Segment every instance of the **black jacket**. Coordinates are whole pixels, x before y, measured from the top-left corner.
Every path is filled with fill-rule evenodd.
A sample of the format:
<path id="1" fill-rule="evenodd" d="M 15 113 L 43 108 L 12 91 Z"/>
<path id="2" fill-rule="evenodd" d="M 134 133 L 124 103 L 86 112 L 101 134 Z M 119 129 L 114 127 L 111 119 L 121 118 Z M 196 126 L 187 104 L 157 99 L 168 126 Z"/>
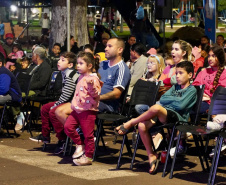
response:
<path id="1" fill-rule="evenodd" d="M 45 61 L 37 67 L 38 68 L 34 70 L 33 76 L 31 81 L 30 90 L 34 90 L 37 95 L 45 96 L 46 94 L 47 86 L 49 82 L 52 71 L 50 65 Z"/>

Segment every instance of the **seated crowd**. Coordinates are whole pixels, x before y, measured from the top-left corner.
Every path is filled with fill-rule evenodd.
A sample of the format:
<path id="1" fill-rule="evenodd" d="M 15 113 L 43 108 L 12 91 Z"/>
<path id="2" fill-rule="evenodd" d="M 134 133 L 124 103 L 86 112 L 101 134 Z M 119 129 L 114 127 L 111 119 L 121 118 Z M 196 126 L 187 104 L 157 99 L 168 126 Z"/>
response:
<path id="1" fill-rule="evenodd" d="M 25 95 L 21 90 L 17 78 L 18 73 L 24 73 L 32 75 L 30 86 L 29 96 L 46 96 L 48 84 L 50 80 L 52 72 L 58 70 L 62 76 L 62 88 L 61 93 L 58 99 L 43 105 L 41 109 L 42 134 L 29 138 L 33 141 L 46 143 L 50 143 L 51 139 L 50 137 L 51 127 L 55 130 L 58 143 L 54 152 L 55 154 L 59 154 L 64 151 L 65 143 L 67 136 L 71 138 L 76 145 L 76 150 L 72 156 L 73 162 L 77 165 L 91 165 L 94 152 L 94 132 L 96 116 L 98 112 L 119 112 L 120 98 L 124 92 L 128 87 L 127 100 L 128 104 L 134 86 L 139 79 L 146 81 L 156 82 L 160 82 L 159 101 L 154 105 L 150 107 L 144 104 L 136 105 L 134 109 L 139 116 L 115 128 L 115 134 L 120 135 L 127 134 L 130 128 L 137 125 L 142 140 L 147 151 L 150 167 L 149 174 L 155 174 L 157 169 L 159 160 L 159 155 L 153 151 L 151 137 L 157 149 L 162 139 L 160 132 L 150 137 L 148 131 L 158 121 L 165 125 L 167 122 L 188 121 L 191 110 L 197 99 L 196 90 L 193 85 L 205 85 L 203 100 L 201 106 L 200 113 L 207 113 L 214 92 L 218 86 L 226 87 L 226 77 L 224 43 L 218 39 L 216 44 L 210 46 L 208 37 L 204 36 L 200 39 L 200 44 L 193 46 L 187 42 L 179 39 L 173 42 L 171 52 L 165 58 L 152 47 L 148 52 L 145 45 L 136 42 L 136 37 L 131 35 L 126 43 L 122 39 L 116 38 L 111 38 L 106 32 L 101 36 L 102 40 L 96 47 L 94 53 L 94 47 L 88 44 L 79 48 L 72 35 L 71 38 L 71 50 L 67 53 L 66 40 L 63 47 L 58 43 L 54 44 L 51 51 L 47 51 L 45 47 L 41 45 L 37 45 L 32 48 L 32 58 L 27 57 L 21 48 L 18 44 L 13 44 L 13 34 L 6 34 L 6 43 L 0 47 L 0 103 L 1 105 L 9 101 L 15 101 L 20 102 Z M 207 122 L 207 128 L 219 130 L 225 126 L 226 115 L 215 115 L 212 121 Z M 24 114 L 20 111 L 20 107 L 13 106 L 13 113 L 17 120 L 15 130 L 22 130 L 24 119 Z M 186 152 L 187 148 L 185 138 L 180 140 L 179 153 Z M 174 156 L 175 148 L 171 148 L 170 156 Z M 226 145 L 223 143 L 222 150 L 226 150 Z M 84 137 L 80 137 L 80 132 L 82 132 Z M 217 37 L 222 38 L 222 34 Z M 125 56 L 127 61 L 122 57 Z"/>

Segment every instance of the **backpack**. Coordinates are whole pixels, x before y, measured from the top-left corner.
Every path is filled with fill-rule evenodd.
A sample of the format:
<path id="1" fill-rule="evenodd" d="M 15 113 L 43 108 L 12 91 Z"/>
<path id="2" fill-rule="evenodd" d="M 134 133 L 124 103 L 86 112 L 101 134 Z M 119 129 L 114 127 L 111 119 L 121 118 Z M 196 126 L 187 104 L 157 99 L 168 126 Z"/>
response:
<path id="1" fill-rule="evenodd" d="M 144 19 L 144 8 L 141 6 L 140 5 L 137 11 L 136 17 L 139 21 L 140 20 Z"/>

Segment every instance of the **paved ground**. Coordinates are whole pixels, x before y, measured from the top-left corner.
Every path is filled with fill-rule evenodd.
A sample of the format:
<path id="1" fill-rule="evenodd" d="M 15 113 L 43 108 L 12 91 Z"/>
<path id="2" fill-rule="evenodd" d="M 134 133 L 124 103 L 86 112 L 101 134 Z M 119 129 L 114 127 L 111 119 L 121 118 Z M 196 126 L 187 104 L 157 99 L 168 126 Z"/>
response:
<path id="1" fill-rule="evenodd" d="M 188 155 L 178 158 L 173 179 L 169 179 L 169 174 L 164 178 L 161 177 L 161 173 L 164 165 L 160 163 L 158 175 L 149 175 L 147 172 L 149 167 L 147 160 L 146 152 L 142 148 L 138 150 L 136 160 L 133 171 L 129 170 L 130 158 L 126 155 L 123 156 L 122 165 L 120 170 L 115 170 L 119 151 L 121 138 L 118 138 L 118 142 L 114 146 L 112 141 L 114 137 L 112 135 L 112 130 L 107 130 L 107 136 L 105 136 L 105 140 L 108 150 L 106 151 L 101 147 L 98 153 L 100 155 L 95 163 L 94 161 L 92 166 L 86 166 L 82 167 L 73 165 L 72 162 L 71 156 L 53 155 L 56 139 L 53 134 L 51 144 L 49 144 L 45 151 L 42 151 L 42 145 L 29 140 L 29 132 L 20 133 L 19 137 L 9 138 L 2 134 L 0 136 L 0 184 L 6 185 L 29 184 L 80 184 L 92 185 L 101 184 L 121 185 L 128 184 L 157 184 L 155 185 L 170 184 L 178 185 L 186 183 L 186 185 L 201 184 L 207 184 L 208 173 L 202 172 L 199 160 L 195 155 L 195 149 L 192 145 L 188 151 Z M 225 158 L 221 158 L 220 165 L 220 169 L 217 175 L 217 184 L 221 185 L 226 184 L 226 163 Z"/>

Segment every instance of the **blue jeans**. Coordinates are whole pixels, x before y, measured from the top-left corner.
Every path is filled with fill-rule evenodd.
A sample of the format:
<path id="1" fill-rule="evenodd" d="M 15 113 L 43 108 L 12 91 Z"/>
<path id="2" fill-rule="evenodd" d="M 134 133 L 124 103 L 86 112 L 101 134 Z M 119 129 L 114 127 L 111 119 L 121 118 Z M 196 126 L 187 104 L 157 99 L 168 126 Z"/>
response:
<path id="1" fill-rule="evenodd" d="M 201 114 L 206 113 L 207 113 L 207 111 L 209 108 L 209 104 L 205 101 L 203 101 L 200 108 L 200 112 Z"/>
<path id="2" fill-rule="evenodd" d="M 99 110 L 99 113 L 108 112 L 114 112 L 116 111 L 112 108 L 114 107 L 111 107 L 111 106 L 104 103 L 105 102 L 100 101 L 99 104 L 99 108 L 98 106 Z"/>
<path id="3" fill-rule="evenodd" d="M 135 106 L 135 109 L 137 113 L 141 115 L 142 114 L 148 110 L 149 108 L 149 106 L 144 104 L 139 104 Z"/>

